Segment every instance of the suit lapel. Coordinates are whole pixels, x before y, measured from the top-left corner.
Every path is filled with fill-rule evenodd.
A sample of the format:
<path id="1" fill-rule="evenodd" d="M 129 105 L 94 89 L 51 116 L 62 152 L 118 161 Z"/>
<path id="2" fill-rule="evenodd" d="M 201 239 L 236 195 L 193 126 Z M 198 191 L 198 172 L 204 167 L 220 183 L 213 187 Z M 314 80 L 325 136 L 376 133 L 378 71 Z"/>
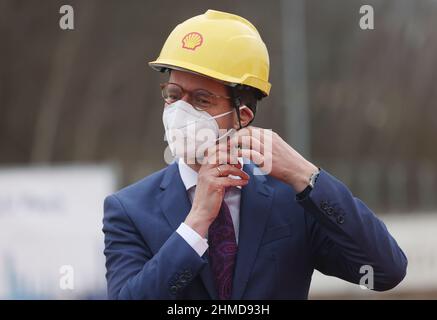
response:
<path id="1" fill-rule="evenodd" d="M 238 250 L 233 280 L 233 289 L 231 299 L 241 299 L 244 293 L 258 250 L 265 228 L 268 219 L 273 198 L 274 189 L 265 184 L 266 178 L 262 175 L 254 175 L 254 170 L 259 170 L 252 164 L 248 164 L 244 166 L 244 171 L 250 175 L 250 181 L 248 185 L 242 188 L 240 211 L 239 238 Z"/>
<path id="2" fill-rule="evenodd" d="M 174 231 L 178 228 L 180 224 L 184 221 L 191 208 L 191 204 L 186 190 L 179 173 L 177 163 L 172 163 L 167 169 L 163 179 L 160 185 L 162 192 L 157 195 L 157 200 L 166 218 Z"/>
<path id="3" fill-rule="evenodd" d="M 159 188 L 163 191 L 158 194 L 156 199 L 160 205 L 162 211 L 172 228 L 173 233 L 185 219 L 189 212 L 192 206 L 187 192 L 180 176 L 177 163 L 175 162 L 168 166 L 168 167 Z M 212 299 L 217 299 L 217 295 L 212 274 L 209 265 L 205 265 L 200 272 L 200 276 L 205 286 L 205 287 Z M 207 260 L 207 253 L 205 253 L 202 258 Z"/>

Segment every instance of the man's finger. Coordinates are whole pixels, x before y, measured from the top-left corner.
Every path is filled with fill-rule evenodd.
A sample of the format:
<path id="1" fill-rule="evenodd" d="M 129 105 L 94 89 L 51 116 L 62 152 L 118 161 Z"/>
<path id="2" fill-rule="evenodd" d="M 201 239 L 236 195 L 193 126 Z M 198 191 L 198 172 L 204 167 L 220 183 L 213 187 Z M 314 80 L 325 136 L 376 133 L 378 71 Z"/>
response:
<path id="1" fill-rule="evenodd" d="M 249 180 L 241 179 L 235 179 L 227 177 L 222 177 L 224 178 L 220 178 L 220 183 L 223 187 L 240 186 L 244 186 L 248 184 Z"/>
<path id="2" fill-rule="evenodd" d="M 253 136 L 241 136 L 243 137 L 239 137 L 239 148 L 242 149 L 252 149 L 262 154 L 264 153 L 264 146 L 262 142 L 260 140 Z"/>
<path id="3" fill-rule="evenodd" d="M 268 138 L 271 137 L 271 130 L 269 130 L 261 128 L 249 126 L 238 131 L 237 134 L 239 137 L 243 137 L 250 136 L 255 138 L 258 140 L 263 144 L 267 137 Z"/>
<path id="4" fill-rule="evenodd" d="M 237 160 L 238 155 L 237 148 L 231 149 L 229 145 L 225 142 L 226 143 L 220 143 L 211 147 L 206 150 L 204 159 L 201 162 L 202 165 L 210 165 L 208 166 L 213 167 L 219 164 L 231 164 L 238 165 L 238 158 Z"/>
<path id="5" fill-rule="evenodd" d="M 255 150 L 251 149 L 241 149 L 238 154 L 241 157 L 247 158 L 251 160 L 257 165 L 262 166 L 264 163 L 264 157 L 262 154 Z"/>
<path id="6" fill-rule="evenodd" d="M 216 167 L 210 170 L 216 170 L 219 177 L 226 177 L 230 175 L 232 175 L 240 177 L 242 179 L 247 180 L 250 178 L 248 174 L 240 169 L 232 165 L 221 165 L 217 167 Z"/>

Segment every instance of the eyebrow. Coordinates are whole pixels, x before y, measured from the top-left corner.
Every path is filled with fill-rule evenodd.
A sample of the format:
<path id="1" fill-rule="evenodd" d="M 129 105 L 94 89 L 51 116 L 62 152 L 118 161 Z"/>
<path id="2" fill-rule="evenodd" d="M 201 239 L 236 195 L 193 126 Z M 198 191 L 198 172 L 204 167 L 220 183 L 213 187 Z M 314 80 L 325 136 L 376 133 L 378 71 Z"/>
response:
<path id="1" fill-rule="evenodd" d="M 201 90 L 216 96 L 222 96 L 222 95 L 215 93 L 203 88 L 196 88 L 192 90 L 187 90 L 186 88 L 179 84 L 175 82 L 170 82 L 170 81 L 167 83 L 174 84 L 180 86 L 183 90 L 191 92 Z"/>
<path id="2" fill-rule="evenodd" d="M 204 91 L 213 95 L 214 95 L 221 96 L 208 90 L 203 88 L 197 88 L 191 91 Z"/>

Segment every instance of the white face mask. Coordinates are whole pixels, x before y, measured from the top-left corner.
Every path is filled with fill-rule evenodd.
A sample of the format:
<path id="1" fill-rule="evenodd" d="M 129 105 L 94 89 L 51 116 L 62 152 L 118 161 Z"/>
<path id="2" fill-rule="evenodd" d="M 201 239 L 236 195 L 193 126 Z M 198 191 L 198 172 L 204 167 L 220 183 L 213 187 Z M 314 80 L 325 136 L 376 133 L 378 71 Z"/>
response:
<path id="1" fill-rule="evenodd" d="M 215 116 L 211 116 L 208 112 L 196 110 L 192 105 L 182 100 L 178 100 L 164 108 L 163 117 L 163 122 L 165 130 L 166 138 L 173 156 L 179 157 L 189 161 L 202 160 L 206 149 L 214 145 L 219 140 L 229 135 L 234 129 L 228 130 L 220 136 L 220 130 L 216 119 L 227 115 L 235 111 L 233 110 Z"/>

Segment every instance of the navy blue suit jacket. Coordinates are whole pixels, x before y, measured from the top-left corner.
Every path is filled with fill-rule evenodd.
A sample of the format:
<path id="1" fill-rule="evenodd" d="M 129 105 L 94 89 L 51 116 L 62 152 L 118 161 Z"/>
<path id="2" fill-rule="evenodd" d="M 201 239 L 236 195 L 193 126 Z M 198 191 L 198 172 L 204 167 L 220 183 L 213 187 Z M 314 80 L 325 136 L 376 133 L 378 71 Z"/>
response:
<path id="1" fill-rule="evenodd" d="M 334 276 L 357 284 L 363 275 L 359 269 L 364 265 L 371 265 L 374 271 L 374 290 L 390 290 L 403 279 L 406 273 L 407 259 L 384 225 L 363 202 L 353 196 L 346 186 L 322 169 L 314 188 L 304 200 L 297 200 L 295 193 L 290 186 L 270 176 L 254 175 L 255 166 L 251 163 L 245 165 L 244 169 L 250 176 L 250 183 L 242 189 L 241 197 L 239 243 L 233 281 L 232 299 L 307 299 L 313 270 L 316 269 L 327 275 Z M 167 167 L 107 197 L 104 206 L 104 226 L 108 295 L 109 299 L 218 299 L 206 253 L 201 258 L 175 230 L 185 219 L 192 207 L 179 173 L 176 162 Z"/>

